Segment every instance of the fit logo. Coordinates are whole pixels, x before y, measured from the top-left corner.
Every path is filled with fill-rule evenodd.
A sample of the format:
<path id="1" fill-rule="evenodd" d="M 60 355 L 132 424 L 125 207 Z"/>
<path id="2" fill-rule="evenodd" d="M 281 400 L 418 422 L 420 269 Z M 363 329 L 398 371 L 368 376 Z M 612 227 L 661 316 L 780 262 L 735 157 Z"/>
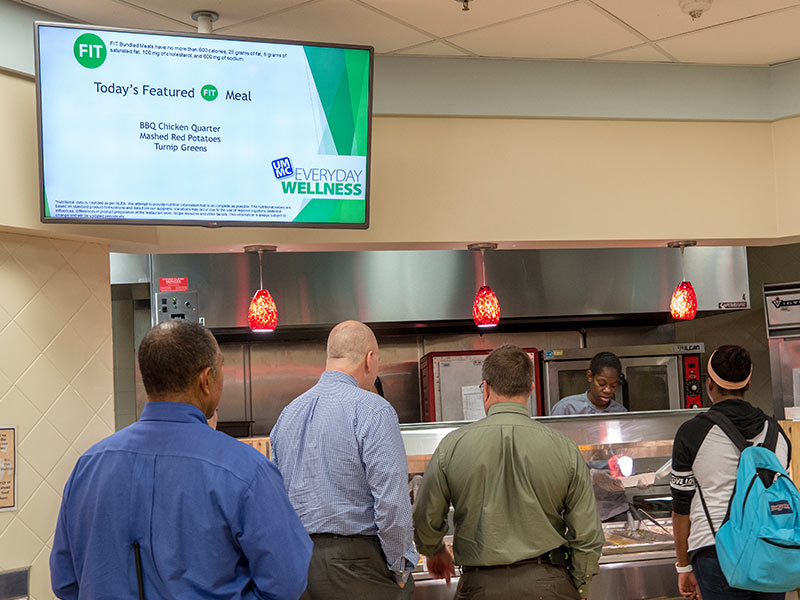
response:
<path id="1" fill-rule="evenodd" d="M 202 86 L 200 93 L 202 98 L 207 101 L 214 101 L 218 96 L 218 91 L 216 87 L 210 84 Z"/>
<path id="2" fill-rule="evenodd" d="M 291 161 L 287 156 L 273 161 L 271 163 L 276 179 L 281 179 L 292 176 L 294 173 Z"/>
<path id="3" fill-rule="evenodd" d="M 94 34 L 87 33 L 78 37 L 74 44 L 74 55 L 78 63 L 84 67 L 89 69 L 93 69 L 102 65 L 106 59 L 107 53 L 106 45 L 100 37 Z"/>

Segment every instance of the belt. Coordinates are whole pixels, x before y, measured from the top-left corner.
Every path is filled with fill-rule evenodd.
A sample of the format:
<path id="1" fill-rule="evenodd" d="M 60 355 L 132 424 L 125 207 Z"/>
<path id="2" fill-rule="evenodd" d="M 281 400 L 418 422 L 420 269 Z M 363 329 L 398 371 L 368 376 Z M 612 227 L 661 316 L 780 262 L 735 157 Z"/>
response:
<path id="1" fill-rule="evenodd" d="M 547 553 L 537 557 L 526 559 L 509 564 L 495 565 L 477 566 L 463 565 L 461 568 L 463 572 L 468 572 L 488 570 L 494 569 L 509 568 L 531 564 L 544 564 L 551 565 L 553 564 L 549 557 L 549 553 Z"/>
<path id="2" fill-rule="evenodd" d="M 313 539 L 365 539 L 370 540 L 374 539 L 376 540 L 379 538 L 375 535 L 362 535 L 364 534 L 347 535 L 331 533 L 313 533 L 308 535 Z"/>

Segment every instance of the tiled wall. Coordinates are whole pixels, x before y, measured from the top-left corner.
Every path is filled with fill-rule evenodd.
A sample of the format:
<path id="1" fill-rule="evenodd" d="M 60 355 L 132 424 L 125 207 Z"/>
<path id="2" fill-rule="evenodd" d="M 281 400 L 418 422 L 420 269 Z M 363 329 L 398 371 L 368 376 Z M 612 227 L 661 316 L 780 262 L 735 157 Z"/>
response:
<path id="1" fill-rule="evenodd" d="M 108 249 L 101 245 L 0 233 L 0 425 L 16 425 L 18 438 L 17 511 L 0 513 L 0 570 L 31 565 L 31 599 L 42 600 L 54 598 L 50 588 L 48 562 L 57 514 L 64 485 L 78 457 L 93 444 L 114 431 L 113 369 Z"/>

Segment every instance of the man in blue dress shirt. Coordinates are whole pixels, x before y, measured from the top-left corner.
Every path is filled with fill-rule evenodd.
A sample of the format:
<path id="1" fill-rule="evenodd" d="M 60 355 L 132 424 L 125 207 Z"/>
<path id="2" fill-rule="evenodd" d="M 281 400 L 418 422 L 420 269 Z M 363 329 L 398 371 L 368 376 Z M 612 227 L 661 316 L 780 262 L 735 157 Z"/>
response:
<path id="1" fill-rule="evenodd" d="M 376 378 L 379 361 L 378 345 L 373 333 L 364 323 L 346 320 L 334 328 L 328 337 L 326 370 L 316 385 L 293 401 L 284 409 L 270 435 L 273 459 L 281 471 L 290 499 L 314 543 L 305 600 L 362 600 L 411 598 L 413 591 L 413 579 L 410 575 L 419 557 L 414 548 L 407 461 L 396 412 L 385 399 L 369 391 Z"/>
<path id="2" fill-rule="evenodd" d="M 199 325 L 172 320 L 154 327 L 144 338 L 137 353 L 148 400 L 139 421 L 93 446 L 79 459 L 65 487 L 50 560 L 53 592 L 61 599 L 135 598 L 297 599 L 305 589 L 312 544 L 289 501 L 278 470 L 256 450 L 208 426 L 206 419 L 215 413 L 223 386 L 222 355 L 213 336 Z"/>

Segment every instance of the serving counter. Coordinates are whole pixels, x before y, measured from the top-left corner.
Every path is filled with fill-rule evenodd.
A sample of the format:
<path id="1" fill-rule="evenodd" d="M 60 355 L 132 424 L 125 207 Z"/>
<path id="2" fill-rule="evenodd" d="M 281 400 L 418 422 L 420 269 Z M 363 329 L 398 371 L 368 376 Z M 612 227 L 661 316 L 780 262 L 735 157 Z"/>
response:
<path id="1" fill-rule="evenodd" d="M 626 514 L 603 524 L 606 541 L 600 561 L 600 572 L 591 582 L 589 600 L 634 600 L 679 598 L 671 524 L 671 499 L 668 480 L 673 438 L 680 425 L 703 410 L 679 410 L 601 415 L 578 415 L 555 417 L 534 417 L 539 421 L 559 431 L 575 441 L 589 465 L 596 468 L 625 455 L 632 459 L 632 473 L 625 478 L 625 496 L 633 508 Z M 450 422 L 400 425 L 409 463 L 409 480 L 414 488 L 415 476 L 423 473 L 435 448 L 444 436 L 469 422 Z M 415 599 L 451 599 L 455 591 L 457 577 L 448 589 L 443 580 L 432 580 L 421 562 L 415 573 Z"/>

